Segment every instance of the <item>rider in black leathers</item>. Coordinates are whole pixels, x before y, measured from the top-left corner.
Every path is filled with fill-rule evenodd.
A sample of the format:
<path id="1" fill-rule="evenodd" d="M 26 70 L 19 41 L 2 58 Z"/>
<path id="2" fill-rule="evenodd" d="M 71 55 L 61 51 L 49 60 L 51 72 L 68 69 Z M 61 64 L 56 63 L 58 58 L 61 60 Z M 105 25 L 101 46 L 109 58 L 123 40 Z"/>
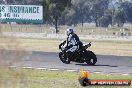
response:
<path id="1" fill-rule="evenodd" d="M 78 36 L 76 35 L 78 34 L 75 34 L 72 28 L 68 28 L 70 29 L 67 29 L 67 37 L 66 42 L 64 46 L 66 50 L 66 52 L 74 52 L 78 50 L 81 46 L 82 44 Z"/>
<path id="2" fill-rule="evenodd" d="M 73 57 L 74 59 L 74 54 L 76 57 L 75 53 L 76 55 L 76 51 L 80 49 L 82 45 L 82 43 L 77 35 L 78 34 L 75 34 L 72 28 L 68 28 L 70 29 L 67 29 L 67 38 L 63 47 L 64 47 L 64 49 L 67 53 L 68 54 L 68 58 L 72 60 Z"/>

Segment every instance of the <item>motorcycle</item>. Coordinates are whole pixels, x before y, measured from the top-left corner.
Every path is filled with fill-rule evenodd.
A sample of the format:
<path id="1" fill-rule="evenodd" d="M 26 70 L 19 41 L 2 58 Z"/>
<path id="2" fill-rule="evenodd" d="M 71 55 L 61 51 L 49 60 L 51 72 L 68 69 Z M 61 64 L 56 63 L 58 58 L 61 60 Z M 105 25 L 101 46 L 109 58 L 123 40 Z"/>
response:
<path id="1" fill-rule="evenodd" d="M 62 62 L 66 64 L 70 64 L 71 61 L 79 63 L 84 63 L 85 62 L 89 65 L 95 65 L 97 61 L 97 57 L 96 56 L 92 51 L 86 49 L 91 46 L 91 42 L 89 43 L 81 43 L 80 47 L 77 51 L 73 52 L 67 52 L 67 51 L 64 47 L 64 46 L 66 42 L 65 40 L 64 42 L 63 42 L 59 45 L 59 49 L 62 51 L 59 53 L 59 57 Z"/>

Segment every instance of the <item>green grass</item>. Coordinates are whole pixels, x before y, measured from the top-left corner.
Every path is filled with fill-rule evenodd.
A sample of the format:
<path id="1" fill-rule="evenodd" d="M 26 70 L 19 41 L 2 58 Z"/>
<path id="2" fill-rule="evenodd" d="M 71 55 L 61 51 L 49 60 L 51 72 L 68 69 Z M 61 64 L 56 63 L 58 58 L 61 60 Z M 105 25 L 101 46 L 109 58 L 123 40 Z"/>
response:
<path id="1" fill-rule="evenodd" d="M 58 71 L 53 71 L 43 70 L 27 69 L 22 69 L 18 68 L 20 69 L 12 68 L 0 68 L 0 88 L 81 88 L 81 87 L 78 81 L 78 77 L 82 74 L 78 72 L 74 72 Z M 116 75 L 101 74 L 97 74 L 89 73 L 89 78 L 92 79 L 125 79 L 132 80 L 132 75 L 126 76 L 118 75 L 114 74 Z M 94 87 L 95 86 L 89 88 L 131 88 L 132 86 L 128 87 L 129 86 L 123 87 L 104 87 L 106 86 Z"/>

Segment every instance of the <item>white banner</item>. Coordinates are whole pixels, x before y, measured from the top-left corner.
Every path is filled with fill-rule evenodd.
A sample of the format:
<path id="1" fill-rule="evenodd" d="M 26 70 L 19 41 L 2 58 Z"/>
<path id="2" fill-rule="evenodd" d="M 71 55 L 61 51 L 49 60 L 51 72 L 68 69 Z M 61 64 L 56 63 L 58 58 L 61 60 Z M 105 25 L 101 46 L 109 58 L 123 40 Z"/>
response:
<path id="1" fill-rule="evenodd" d="M 38 22 L 42 22 L 43 20 L 43 7 L 42 6 L 32 5 L 0 5 L 0 17 L 1 21 L 5 21 L 16 22 L 24 22 L 22 21 L 27 22 L 33 22 L 37 23 Z"/>

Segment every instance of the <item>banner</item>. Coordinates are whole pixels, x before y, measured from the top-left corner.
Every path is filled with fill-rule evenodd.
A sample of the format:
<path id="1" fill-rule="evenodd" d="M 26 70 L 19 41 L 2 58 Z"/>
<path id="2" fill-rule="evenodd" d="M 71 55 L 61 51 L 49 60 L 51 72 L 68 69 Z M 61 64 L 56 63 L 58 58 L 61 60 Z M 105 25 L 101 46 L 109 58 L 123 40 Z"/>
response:
<path id="1" fill-rule="evenodd" d="M 42 6 L 32 5 L 0 5 L 0 21 L 3 22 L 19 22 L 23 23 L 21 22 L 32 23 L 42 23 L 43 21 L 43 8 Z"/>

